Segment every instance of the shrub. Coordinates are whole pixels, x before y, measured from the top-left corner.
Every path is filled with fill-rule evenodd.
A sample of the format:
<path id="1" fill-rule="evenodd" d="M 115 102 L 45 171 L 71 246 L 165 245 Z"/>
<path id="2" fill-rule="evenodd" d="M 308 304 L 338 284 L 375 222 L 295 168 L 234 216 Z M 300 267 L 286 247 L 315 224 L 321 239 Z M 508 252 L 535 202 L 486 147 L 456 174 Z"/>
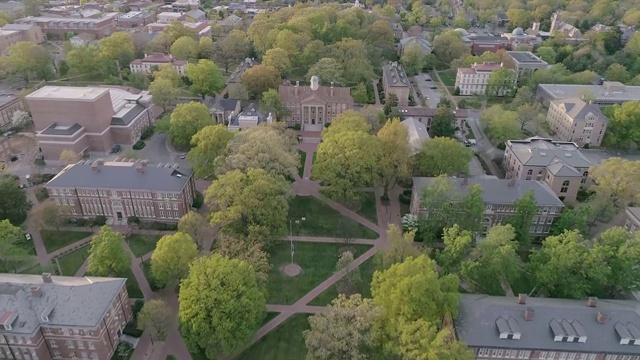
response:
<path id="1" fill-rule="evenodd" d="M 585 143 L 583 147 L 585 149 L 589 149 L 590 148 L 590 144 L 589 143 Z"/>
<path id="2" fill-rule="evenodd" d="M 140 223 L 140 219 L 136 216 L 129 216 L 127 219 L 127 224 L 130 225 L 134 224 L 138 224 Z"/>
<path id="3" fill-rule="evenodd" d="M 48 198 L 49 198 L 48 192 L 46 188 L 42 187 L 35 190 L 35 196 L 38 201 L 38 202 L 42 202 Z"/>
<path id="4" fill-rule="evenodd" d="M 155 230 L 164 231 L 172 231 L 177 230 L 177 224 L 175 223 L 167 223 L 161 222 L 155 221 L 157 222 L 153 222 L 151 228 Z"/>
<path id="5" fill-rule="evenodd" d="M 82 218 L 78 218 L 76 224 L 78 226 L 82 227 L 87 226 L 91 223 L 89 219 Z"/>
<path id="6" fill-rule="evenodd" d="M 399 201 L 404 204 L 410 204 L 411 200 L 411 192 L 409 189 L 409 194 L 406 194 L 406 191 L 399 195 Z"/>
<path id="7" fill-rule="evenodd" d="M 580 188 L 582 189 L 579 189 L 576 196 L 576 200 L 580 202 L 583 202 L 588 200 L 594 193 L 594 191 L 590 191 L 585 189 Z"/>
<path id="8" fill-rule="evenodd" d="M 149 138 L 153 135 L 155 130 L 155 126 L 153 125 L 149 125 L 151 126 L 146 127 L 144 131 L 142 132 L 141 136 L 141 140 L 145 140 Z"/>
<path id="9" fill-rule="evenodd" d="M 204 201 L 204 197 L 203 194 L 198 191 L 197 190 L 195 196 L 193 200 L 192 207 L 199 209 L 202 207 Z"/>
<path id="10" fill-rule="evenodd" d="M 137 316 L 139 312 L 140 312 L 144 305 L 144 300 L 140 299 L 137 299 L 132 306 L 132 311 L 134 319 L 138 320 L 137 319 Z"/>
<path id="11" fill-rule="evenodd" d="M 95 226 L 101 226 L 105 225 L 107 220 L 106 216 L 101 215 L 97 215 L 93 222 L 94 227 Z"/>
<path id="12" fill-rule="evenodd" d="M 301 130 L 301 125 L 297 123 L 295 124 L 294 124 L 290 127 L 294 130 Z"/>
<path id="13" fill-rule="evenodd" d="M 37 173 L 35 174 L 31 174 L 30 181 L 32 184 L 37 185 L 50 181 L 56 174 L 47 173 L 41 174 Z"/>
<path id="14" fill-rule="evenodd" d="M 172 355 L 168 355 L 166 358 L 166 360 L 176 360 L 176 357 Z"/>
<path id="15" fill-rule="evenodd" d="M 42 158 L 36 158 L 34 161 L 34 165 L 39 166 L 45 166 L 46 164 L 44 159 Z"/>
<path id="16" fill-rule="evenodd" d="M 146 145 L 144 141 L 142 140 L 140 140 L 134 144 L 132 148 L 135 150 L 139 150 L 144 148 Z"/>
<path id="17" fill-rule="evenodd" d="M 142 336 L 142 331 L 137 329 L 137 325 L 136 325 L 135 321 L 130 321 L 130 322 L 126 324 L 125 328 L 123 329 L 123 333 L 130 336 L 138 338 Z"/>

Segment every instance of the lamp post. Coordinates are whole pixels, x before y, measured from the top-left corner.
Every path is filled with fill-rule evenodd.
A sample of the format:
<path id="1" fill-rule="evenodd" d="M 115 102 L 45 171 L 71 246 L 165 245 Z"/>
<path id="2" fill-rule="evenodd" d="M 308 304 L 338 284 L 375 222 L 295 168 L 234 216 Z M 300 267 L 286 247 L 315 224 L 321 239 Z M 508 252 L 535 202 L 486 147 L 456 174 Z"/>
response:
<path id="1" fill-rule="evenodd" d="M 290 219 L 290 238 L 291 258 L 291 263 L 292 265 L 294 263 L 293 259 L 294 255 L 294 247 L 292 230 L 292 226 L 293 220 Z M 295 222 L 298 226 L 300 223 L 300 221 L 304 221 L 307 219 L 304 217 L 303 216 L 300 220 L 296 219 Z"/>

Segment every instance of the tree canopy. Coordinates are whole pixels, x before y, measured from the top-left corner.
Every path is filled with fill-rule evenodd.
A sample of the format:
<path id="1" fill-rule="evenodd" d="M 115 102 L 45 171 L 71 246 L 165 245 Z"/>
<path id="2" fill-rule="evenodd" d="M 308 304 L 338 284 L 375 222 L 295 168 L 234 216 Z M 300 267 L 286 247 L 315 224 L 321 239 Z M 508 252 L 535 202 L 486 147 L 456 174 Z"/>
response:
<path id="1" fill-rule="evenodd" d="M 216 64 L 213 61 L 205 59 L 201 59 L 195 64 L 191 63 L 187 65 L 186 71 L 186 75 L 191 82 L 190 91 L 201 96 L 204 99 L 206 95 L 214 96 L 218 93 L 226 86 L 220 70 Z"/>
<path id="2" fill-rule="evenodd" d="M 398 180 L 405 180 L 409 178 L 411 174 L 411 149 L 409 144 L 407 128 L 401 124 L 399 118 L 390 120 L 378 131 L 377 136 L 380 146 L 380 155 L 378 163 L 378 175 L 383 187 L 383 197 L 388 199 L 388 191 L 393 188 Z"/>
<path id="3" fill-rule="evenodd" d="M 163 287 L 177 285 L 179 281 L 188 275 L 189 265 L 198 254 L 198 248 L 196 244 L 188 233 L 178 232 L 171 235 L 165 235 L 159 240 L 151 257 L 151 273 L 157 285 Z"/>
<path id="4" fill-rule="evenodd" d="M 214 174 L 214 160 L 225 152 L 228 144 L 235 135 L 229 131 L 225 125 L 221 124 L 216 125 L 210 125 L 206 126 L 193 135 L 191 139 L 192 148 L 187 155 L 187 159 L 193 168 L 197 178 L 203 178 Z"/>
<path id="5" fill-rule="evenodd" d="M 437 137 L 423 143 L 421 151 L 415 157 L 416 168 L 418 173 L 423 176 L 438 176 L 444 174 L 451 176 L 462 174 L 467 174 L 469 171 L 469 163 L 473 156 L 472 151 L 453 138 L 443 137 Z"/>
<path id="6" fill-rule="evenodd" d="M 180 148 L 187 148 L 191 143 L 193 136 L 206 127 L 214 123 L 207 106 L 198 102 L 191 102 L 178 105 L 171 114 L 170 120 L 169 135 L 174 145 Z"/>
<path id="7" fill-rule="evenodd" d="M 87 272 L 92 275 L 97 276 L 120 276 L 127 273 L 131 266 L 131 258 L 129 254 L 125 249 L 122 243 L 124 236 L 120 233 L 114 231 L 108 226 L 103 226 L 100 230 L 98 234 L 94 235 L 91 241 L 89 251 Z"/>

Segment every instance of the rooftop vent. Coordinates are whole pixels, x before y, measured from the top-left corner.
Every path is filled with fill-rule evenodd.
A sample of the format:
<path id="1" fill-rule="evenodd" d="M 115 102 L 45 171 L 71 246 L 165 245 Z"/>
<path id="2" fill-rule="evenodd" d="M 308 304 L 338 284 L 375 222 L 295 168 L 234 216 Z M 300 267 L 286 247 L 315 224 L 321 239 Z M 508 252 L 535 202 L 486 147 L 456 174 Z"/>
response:
<path id="1" fill-rule="evenodd" d="M 553 333 L 554 342 L 574 342 L 585 343 L 587 339 L 586 331 L 581 323 L 576 320 L 570 321 L 563 319 L 559 321 L 555 318 L 550 321 L 549 325 Z"/>
<path id="2" fill-rule="evenodd" d="M 535 315 L 535 311 L 533 308 L 529 307 L 528 307 L 525 309 L 524 316 L 525 321 L 531 321 L 534 319 Z"/>
<path id="3" fill-rule="evenodd" d="M 38 286 L 31 286 L 30 288 L 31 296 L 34 297 L 42 297 L 42 291 L 40 287 Z"/>
<path id="4" fill-rule="evenodd" d="M 516 319 L 510 316 L 506 321 L 503 317 L 498 317 L 496 320 L 496 325 L 498 329 L 499 333 L 499 339 L 508 339 L 519 340 L 522 334 L 518 323 Z"/>
<path id="5" fill-rule="evenodd" d="M 607 314 L 600 311 L 598 311 L 596 318 L 597 323 L 602 324 L 606 323 L 607 318 L 608 320 L 608 316 Z"/>
<path id="6" fill-rule="evenodd" d="M 52 305 L 50 305 L 44 309 L 40 315 L 40 320 L 44 323 L 48 323 L 49 321 L 49 317 L 53 310 L 54 309 Z"/>
<path id="7" fill-rule="evenodd" d="M 565 156 L 568 157 L 572 157 L 572 154 L 567 152 L 566 154 L 565 152 Z"/>
<path id="8" fill-rule="evenodd" d="M 617 322 L 614 327 L 619 337 L 621 345 L 633 345 L 640 346 L 640 329 L 632 323 L 628 323 L 625 325 L 620 322 Z"/>
<path id="9" fill-rule="evenodd" d="M 539 152 L 540 156 L 546 157 L 547 155 L 547 153 L 545 152 L 540 152 L 540 154 Z"/>

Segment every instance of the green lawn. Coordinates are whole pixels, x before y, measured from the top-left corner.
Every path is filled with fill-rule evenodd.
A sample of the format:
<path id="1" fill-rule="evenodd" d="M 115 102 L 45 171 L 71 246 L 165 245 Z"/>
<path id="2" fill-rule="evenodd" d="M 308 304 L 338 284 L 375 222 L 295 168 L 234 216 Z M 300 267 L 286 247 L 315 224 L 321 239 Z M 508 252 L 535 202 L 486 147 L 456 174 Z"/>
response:
<path id="1" fill-rule="evenodd" d="M 90 232 L 80 231 L 71 231 L 63 230 L 59 231 L 50 229 L 44 229 L 40 231 L 45 246 L 48 253 L 50 253 L 60 249 L 92 235 L 94 234 Z"/>
<path id="2" fill-rule="evenodd" d="M 40 275 L 45 272 L 57 274 L 57 269 L 55 266 L 51 265 L 42 266 L 42 265 L 36 263 L 20 272 L 21 274 L 25 274 Z"/>
<path id="3" fill-rule="evenodd" d="M 361 206 L 357 213 L 373 222 L 375 224 L 377 224 L 377 214 L 375 194 L 374 192 L 365 192 L 363 199 L 361 202 Z"/>
<path id="4" fill-rule="evenodd" d="M 62 273 L 61 275 L 68 276 L 75 276 L 76 272 L 80 269 L 85 260 L 87 259 L 90 246 L 88 245 L 66 254 L 58 258 L 58 262 Z"/>
<path id="5" fill-rule="evenodd" d="M 160 290 L 160 287 L 157 286 L 153 277 L 151 274 L 151 269 L 150 260 L 149 260 L 142 262 L 141 268 L 150 286 L 151 290 L 156 291 Z"/>
<path id="6" fill-rule="evenodd" d="M 323 281 L 334 273 L 339 254 L 339 249 L 345 246 L 344 244 L 294 242 L 294 262 L 302 266 L 302 273 L 295 277 L 289 277 L 283 274 L 281 268 L 291 262 L 290 242 L 282 241 L 269 250 L 272 267 L 269 273 L 268 286 L 268 304 L 292 304 Z M 348 245 L 355 249 L 354 259 L 370 248 L 366 245 Z"/>
<path id="7" fill-rule="evenodd" d="M 343 216 L 338 212 L 314 197 L 307 197 L 297 196 L 290 201 L 289 206 L 289 219 L 294 220 L 300 220 L 303 216 L 306 220 L 292 226 L 294 235 L 307 236 L 332 237 L 341 237 L 344 233 L 344 229 L 348 229 L 353 238 L 378 239 L 377 233 L 370 229 L 354 221 Z"/>
<path id="8" fill-rule="evenodd" d="M 136 299 L 141 299 L 145 297 L 139 287 L 138 283 L 131 269 L 128 269 L 126 273 L 121 275 L 121 277 L 126 277 L 127 279 L 127 289 L 129 297 L 129 298 Z"/>
<path id="9" fill-rule="evenodd" d="M 300 163 L 298 167 L 299 176 L 302 178 L 304 174 L 304 170 L 307 153 L 303 151 L 299 150 L 298 149 L 298 153 L 300 158 Z"/>
<path id="10" fill-rule="evenodd" d="M 455 78 L 456 74 L 451 70 L 446 70 L 444 71 L 439 71 L 438 74 L 443 83 L 447 86 L 455 86 Z"/>
<path id="11" fill-rule="evenodd" d="M 374 258 L 370 258 L 362 264 L 359 268 L 361 280 L 358 284 L 357 291 L 363 298 L 371 298 L 371 293 L 370 286 L 375 268 Z M 338 294 L 336 286 L 334 285 L 312 300 L 309 305 L 325 306 L 330 304 L 333 299 L 337 298 Z"/>
<path id="12" fill-rule="evenodd" d="M 157 242 L 162 237 L 158 235 L 133 234 L 125 238 L 135 256 L 140 257 L 154 250 Z"/>
<path id="13" fill-rule="evenodd" d="M 298 360 L 305 359 L 307 351 L 306 347 L 304 343 L 303 331 L 309 329 L 308 314 L 297 314 L 294 315 L 245 351 L 236 359 L 241 360 L 253 360 L 257 359 L 264 360 Z"/>

